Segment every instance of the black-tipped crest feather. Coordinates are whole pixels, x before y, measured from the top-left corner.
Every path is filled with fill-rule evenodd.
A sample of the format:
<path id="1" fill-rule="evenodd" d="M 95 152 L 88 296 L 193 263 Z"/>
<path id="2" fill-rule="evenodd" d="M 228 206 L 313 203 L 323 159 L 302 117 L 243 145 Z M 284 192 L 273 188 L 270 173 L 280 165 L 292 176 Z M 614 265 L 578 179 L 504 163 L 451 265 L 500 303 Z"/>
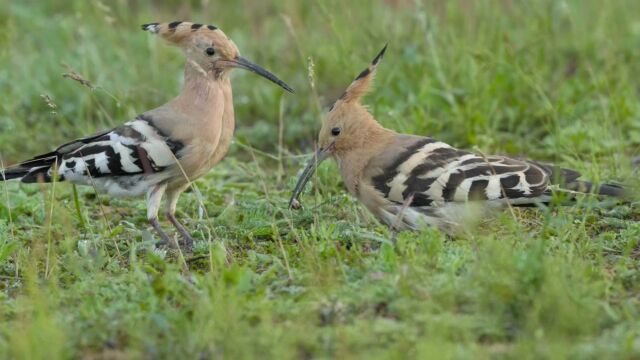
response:
<path id="1" fill-rule="evenodd" d="M 160 24 L 156 22 L 153 23 L 150 23 L 141 25 L 141 29 L 144 31 L 149 31 L 153 28 L 154 28 Z"/>
<path id="2" fill-rule="evenodd" d="M 386 51 L 388 44 L 385 44 L 385 46 L 383 48 L 374 59 L 372 62 L 372 65 L 375 66 L 376 66 L 383 57 Z"/>
<path id="3" fill-rule="evenodd" d="M 356 101 L 366 94 L 369 89 L 376 70 L 377 66 L 383 57 L 386 51 L 388 45 L 386 43 L 385 45 L 372 61 L 371 64 L 358 75 L 339 99 L 339 101 L 343 101 L 347 102 Z"/>

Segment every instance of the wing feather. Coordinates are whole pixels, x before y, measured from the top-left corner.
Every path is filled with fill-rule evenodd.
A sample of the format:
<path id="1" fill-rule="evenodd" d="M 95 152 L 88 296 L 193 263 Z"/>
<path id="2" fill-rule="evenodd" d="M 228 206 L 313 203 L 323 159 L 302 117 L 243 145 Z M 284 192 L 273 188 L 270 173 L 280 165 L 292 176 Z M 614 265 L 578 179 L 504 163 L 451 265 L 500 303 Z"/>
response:
<path id="1" fill-rule="evenodd" d="M 127 176 L 160 172 L 175 163 L 180 157 L 184 145 L 181 141 L 173 139 L 158 128 L 150 117 L 142 115 L 120 127 L 71 141 L 60 146 L 54 151 L 34 157 L 17 165 L 15 172 L 19 174 L 22 182 L 52 181 L 53 170 L 57 168 L 58 179 L 87 183 L 90 178 L 96 178 L 108 176 Z"/>
<path id="2" fill-rule="evenodd" d="M 80 180 L 84 177 L 124 176 L 158 172 L 175 163 L 183 146 L 181 142 L 171 139 L 154 126 L 151 119 L 141 116 L 121 127 L 116 128 L 91 142 L 86 143 L 64 154 L 60 166 L 59 173 L 66 178 Z"/>
<path id="3" fill-rule="evenodd" d="M 373 186 L 392 202 L 401 203 L 413 194 L 414 198 L 411 206 L 427 206 L 436 203 L 488 200 L 511 201 L 515 200 L 519 203 L 533 202 L 548 191 L 549 179 L 550 174 L 549 170 L 535 163 L 499 156 L 486 157 L 466 151 L 459 150 L 441 142 L 428 138 L 417 138 L 393 161 L 389 161 L 387 166 L 383 168 L 380 174 L 372 178 Z"/>

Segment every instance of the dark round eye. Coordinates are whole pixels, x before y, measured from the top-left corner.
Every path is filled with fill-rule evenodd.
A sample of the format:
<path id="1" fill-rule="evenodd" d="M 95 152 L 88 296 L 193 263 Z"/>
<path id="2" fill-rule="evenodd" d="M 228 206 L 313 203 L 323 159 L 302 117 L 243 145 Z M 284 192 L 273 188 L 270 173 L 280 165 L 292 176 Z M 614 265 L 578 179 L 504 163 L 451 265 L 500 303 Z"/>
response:
<path id="1" fill-rule="evenodd" d="M 213 56 L 215 53 L 215 49 L 212 47 L 210 47 L 205 50 L 205 51 L 208 56 Z"/>
<path id="2" fill-rule="evenodd" d="M 341 132 L 341 128 L 337 127 L 335 127 L 331 129 L 331 134 L 334 136 L 338 136 L 340 133 Z"/>

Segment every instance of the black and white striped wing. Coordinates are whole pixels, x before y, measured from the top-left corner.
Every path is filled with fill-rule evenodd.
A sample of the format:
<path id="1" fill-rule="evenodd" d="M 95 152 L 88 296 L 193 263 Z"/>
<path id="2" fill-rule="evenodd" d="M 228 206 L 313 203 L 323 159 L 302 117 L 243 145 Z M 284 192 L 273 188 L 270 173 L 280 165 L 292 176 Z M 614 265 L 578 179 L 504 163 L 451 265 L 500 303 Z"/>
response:
<path id="1" fill-rule="evenodd" d="M 81 183 L 90 183 L 91 178 L 114 177 L 156 173 L 175 163 L 183 144 L 170 138 L 155 127 L 151 119 L 142 115 L 120 127 L 88 137 L 79 139 L 61 146 L 54 151 L 24 162 L 19 166 L 31 169 L 21 181 L 30 182 L 41 180 L 50 181 L 54 165 L 58 165 L 58 179 Z"/>
<path id="2" fill-rule="evenodd" d="M 456 149 L 442 142 L 429 138 L 406 137 L 401 139 L 396 149 L 389 149 L 394 156 L 381 165 L 377 175 L 372 177 L 373 186 L 389 200 L 396 203 L 404 203 L 409 197 L 413 198 L 409 205 L 413 207 L 431 206 L 448 202 L 485 201 L 507 201 L 513 204 L 528 204 L 540 201 L 541 197 L 548 195 L 549 175 L 545 170 L 536 164 L 499 156 L 491 156 L 487 157 Z"/>

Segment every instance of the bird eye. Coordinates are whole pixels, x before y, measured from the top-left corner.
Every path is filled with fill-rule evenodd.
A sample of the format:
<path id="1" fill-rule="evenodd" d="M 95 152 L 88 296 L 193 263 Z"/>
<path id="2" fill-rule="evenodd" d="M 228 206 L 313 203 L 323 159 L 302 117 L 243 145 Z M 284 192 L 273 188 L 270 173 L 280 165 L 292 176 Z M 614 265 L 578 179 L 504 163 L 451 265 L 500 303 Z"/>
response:
<path id="1" fill-rule="evenodd" d="M 340 133 L 341 132 L 341 128 L 337 127 L 335 127 L 331 129 L 331 134 L 334 136 L 338 136 Z"/>
<path id="2" fill-rule="evenodd" d="M 212 47 L 210 47 L 205 50 L 205 51 L 208 56 L 213 56 L 215 53 L 215 49 Z"/>

